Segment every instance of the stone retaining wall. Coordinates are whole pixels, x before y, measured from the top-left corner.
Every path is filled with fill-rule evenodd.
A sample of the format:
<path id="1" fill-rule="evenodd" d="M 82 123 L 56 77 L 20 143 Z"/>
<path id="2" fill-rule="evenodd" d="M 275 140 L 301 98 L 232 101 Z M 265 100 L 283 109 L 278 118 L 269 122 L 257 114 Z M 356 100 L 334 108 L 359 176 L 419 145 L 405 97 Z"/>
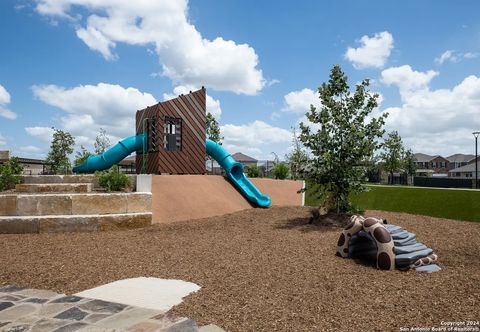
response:
<path id="1" fill-rule="evenodd" d="M 10 194 L 4 195 L 0 195 L 0 216 L 33 216 L 56 215 L 74 215 L 97 214 L 114 214 L 151 212 L 152 195 L 148 193 L 98 193 L 78 194 L 72 193 L 70 194 L 48 194 L 24 195 L 20 194 L 16 195 Z"/>

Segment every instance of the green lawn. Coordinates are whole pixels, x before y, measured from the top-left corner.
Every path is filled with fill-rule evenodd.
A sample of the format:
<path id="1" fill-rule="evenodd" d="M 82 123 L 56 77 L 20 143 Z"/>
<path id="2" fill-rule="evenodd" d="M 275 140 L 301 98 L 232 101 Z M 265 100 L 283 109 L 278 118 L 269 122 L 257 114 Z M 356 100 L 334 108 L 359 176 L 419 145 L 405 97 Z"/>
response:
<path id="1" fill-rule="evenodd" d="M 480 191 L 443 189 L 435 189 L 416 187 L 388 186 L 369 186 L 369 191 L 352 196 L 352 201 L 355 206 L 365 210 L 370 209 L 399 212 L 403 212 L 452 219 L 480 222 Z M 307 191 L 306 200 L 306 205 L 318 205 L 317 201 Z"/>

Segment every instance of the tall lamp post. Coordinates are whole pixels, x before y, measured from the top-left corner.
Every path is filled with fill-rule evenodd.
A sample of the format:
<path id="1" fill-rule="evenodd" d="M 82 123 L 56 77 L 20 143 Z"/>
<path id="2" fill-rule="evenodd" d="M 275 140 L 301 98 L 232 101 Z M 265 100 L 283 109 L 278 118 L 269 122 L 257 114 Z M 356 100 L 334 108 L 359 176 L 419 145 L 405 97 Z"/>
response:
<path id="1" fill-rule="evenodd" d="M 475 188 L 478 189 L 478 138 L 480 134 L 480 131 L 476 131 L 472 133 L 474 135 L 475 139 Z"/>

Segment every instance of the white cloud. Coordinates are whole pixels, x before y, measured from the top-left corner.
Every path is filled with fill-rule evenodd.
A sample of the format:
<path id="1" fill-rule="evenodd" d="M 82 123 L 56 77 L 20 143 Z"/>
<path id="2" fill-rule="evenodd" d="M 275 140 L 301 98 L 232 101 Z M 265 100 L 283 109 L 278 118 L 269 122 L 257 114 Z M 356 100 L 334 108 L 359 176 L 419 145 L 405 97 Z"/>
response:
<path id="1" fill-rule="evenodd" d="M 258 66 L 258 57 L 254 49 L 246 44 L 238 44 L 231 40 L 224 40 L 221 36 L 211 40 L 202 37 L 201 33 L 188 21 L 188 0 L 175 1 L 167 0 L 148 1 L 112 0 L 38 0 L 37 11 L 42 15 L 72 18 L 73 6 L 81 7 L 89 13 L 84 27 L 78 27 L 76 32 L 78 37 L 91 49 L 100 52 L 108 61 L 117 57 L 113 52 L 117 43 L 123 43 L 148 47 L 154 46 L 162 68 L 162 73 L 179 85 L 207 86 L 217 90 L 230 91 L 240 94 L 255 95 L 267 84 Z"/>
<path id="2" fill-rule="evenodd" d="M 20 147 L 20 151 L 25 152 L 29 154 L 38 154 L 42 152 L 43 150 L 40 148 L 35 146 L 29 145 L 28 146 L 24 146 Z"/>
<path id="3" fill-rule="evenodd" d="M 472 59 L 476 58 L 480 56 L 480 53 L 479 53 L 468 52 L 463 54 L 463 57 L 467 59 Z"/>
<path id="4" fill-rule="evenodd" d="M 304 90 L 293 91 L 285 95 L 284 98 L 285 106 L 281 111 L 287 112 L 291 112 L 300 114 L 305 113 L 310 110 L 310 105 L 314 105 L 316 108 L 321 107 L 321 103 L 318 92 L 312 90 L 307 88 L 302 89 Z"/>
<path id="5" fill-rule="evenodd" d="M 447 50 L 440 55 L 440 57 L 434 59 L 435 63 L 439 64 L 440 65 L 448 61 L 453 63 L 457 63 L 464 59 L 472 59 L 477 58 L 480 54 L 478 53 L 468 52 L 464 53 L 458 52 L 454 50 Z"/>
<path id="6" fill-rule="evenodd" d="M 15 120 L 17 116 L 18 115 L 5 107 L 10 103 L 11 99 L 11 97 L 8 91 L 1 85 L 0 86 L 0 116 L 10 120 Z"/>
<path id="7" fill-rule="evenodd" d="M 381 74 L 381 81 L 388 85 L 395 85 L 399 87 L 402 96 L 411 91 L 426 89 L 428 85 L 433 78 L 439 74 L 437 71 L 430 70 L 426 72 L 421 72 L 413 70 L 409 65 L 405 65 L 398 67 L 393 67 L 383 70 Z"/>
<path id="8" fill-rule="evenodd" d="M 438 64 L 442 64 L 446 61 L 454 62 L 459 62 L 460 60 L 458 54 L 453 50 L 448 50 L 446 51 L 440 55 L 441 56 L 437 58 L 436 57 L 434 61 Z"/>
<path id="9" fill-rule="evenodd" d="M 351 62 L 355 68 L 362 69 L 371 67 L 380 68 L 384 66 L 393 48 L 394 40 L 392 35 L 387 31 L 375 33 L 373 37 L 370 37 L 366 35 L 362 36 L 360 40 L 361 46 L 357 48 L 348 47 L 344 57 Z"/>
<path id="10" fill-rule="evenodd" d="M 112 143 L 120 139 L 135 134 L 135 117 L 136 111 L 156 103 L 155 99 L 151 94 L 142 92 L 135 88 L 125 88 L 119 85 L 100 83 L 96 85 L 82 85 L 69 89 L 54 85 L 41 85 L 32 87 L 35 96 L 46 104 L 56 107 L 64 111 L 65 115 L 61 117 L 61 127 L 76 137 L 76 143 L 91 147 L 101 128 L 105 129 Z M 51 141 L 52 129 L 44 127 L 25 128 L 30 135 L 40 137 L 47 141 Z"/>
<path id="11" fill-rule="evenodd" d="M 221 108 L 220 101 L 213 98 L 207 94 L 206 99 L 206 111 L 209 112 L 218 120 L 220 119 L 222 112 Z M 199 90 L 198 88 L 193 86 L 185 86 L 181 85 L 174 88 L 173 93 L 164 93 L 163 96 L 164 100 L 172 99 L 177 97 L 181 94 L 187 94 L 191 91 Z"/>
<path id="12" fill-rule="evenodd" d="M 49 142 L 51 142 L 54 130 L 52 128 L 48 127 L 42 127 L 38 126 L 36 127 L 26 127 L 25 130 L 29 135 L 37 138 L 45 142 L 51 143 Z"/>
<path id="13" fill-rule="evenodd" d="M 390 113 L 386 123 L 388 130 L 398 130 L 409 147 L 415 151 L 436 154 L 471 153 L 473 144 L 471 132 L 480 127 L 480 77 L 472 75 L 467 77 L 457 85 L 450 89 L 443 89 L 431 90 L 428 83 L 434 75 L 430 74 L 411 71 L 416 74 L 398 77 L 389 81 L 399 87 L 402 101 L 402 105 L 398 107 L 391 107 L 384 110 Z M 414 80 L 415 76 L 420 83 L 414 84 L 401 83 L 402 78 L 407 81 Z"/>
<path id="14" fill-rule="evenodd" d="M 277 148 L 280 143 L 284 147 L 285 143 L 291 143 L 292 135 L 290 131 L 282 128 L 272 126 L 262 121 L 256 120 L 256 121 L 243 125 L 237 125 L 229 124 L 220 126 L 221 134 L 225 137 L 223 145 L 230 153 L 241 152 L 251 155 L 256 158 L 269 158 L 269 154 Z"/>
<path id="15" fill-rule="evenodd" d="M 0 132 L 0 146 L 2 146 L 6 145 L 7 141 L 6 143 L 6 139 Z"/>

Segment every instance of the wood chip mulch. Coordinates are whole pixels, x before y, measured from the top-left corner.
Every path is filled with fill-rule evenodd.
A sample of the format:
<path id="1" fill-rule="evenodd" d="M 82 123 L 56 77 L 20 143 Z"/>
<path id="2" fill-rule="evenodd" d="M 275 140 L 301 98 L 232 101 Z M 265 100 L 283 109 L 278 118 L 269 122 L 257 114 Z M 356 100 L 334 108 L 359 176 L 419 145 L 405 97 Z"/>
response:
<path id="1" fill-rule="evenodd" d="M 480 320 L 480 224 L 404 214 L 368 210 L 367 215 L 382 217 L 417 234 L 418 241 L 432 248 L 439 256 L 440 273 L 427 274 L 414 272 L 382 271 L 334 255 L 340 228 L 317 223 L 308 223 L 311 215 L 308 207 L 275 207 L 267 209 L 252 209 L 224 216 L 192 221 L 158 225 L 137 230 L 95 233 L 11 235 L 0 235 L 0 285 L 11 284 L 23 287 L 49 289 L 59 292 L 73 293 L 120 279 L 143 276 L 180 279 L 193 282 L 202 286 L 200 291 L 187 297 L 183 303 L 173 309 L 173 314 L 190 317 L 201 324 L 213 323 L 229 331 L 399 331 L 401 327 L 424 327 L 441 326 L 442 322 Z"/>

